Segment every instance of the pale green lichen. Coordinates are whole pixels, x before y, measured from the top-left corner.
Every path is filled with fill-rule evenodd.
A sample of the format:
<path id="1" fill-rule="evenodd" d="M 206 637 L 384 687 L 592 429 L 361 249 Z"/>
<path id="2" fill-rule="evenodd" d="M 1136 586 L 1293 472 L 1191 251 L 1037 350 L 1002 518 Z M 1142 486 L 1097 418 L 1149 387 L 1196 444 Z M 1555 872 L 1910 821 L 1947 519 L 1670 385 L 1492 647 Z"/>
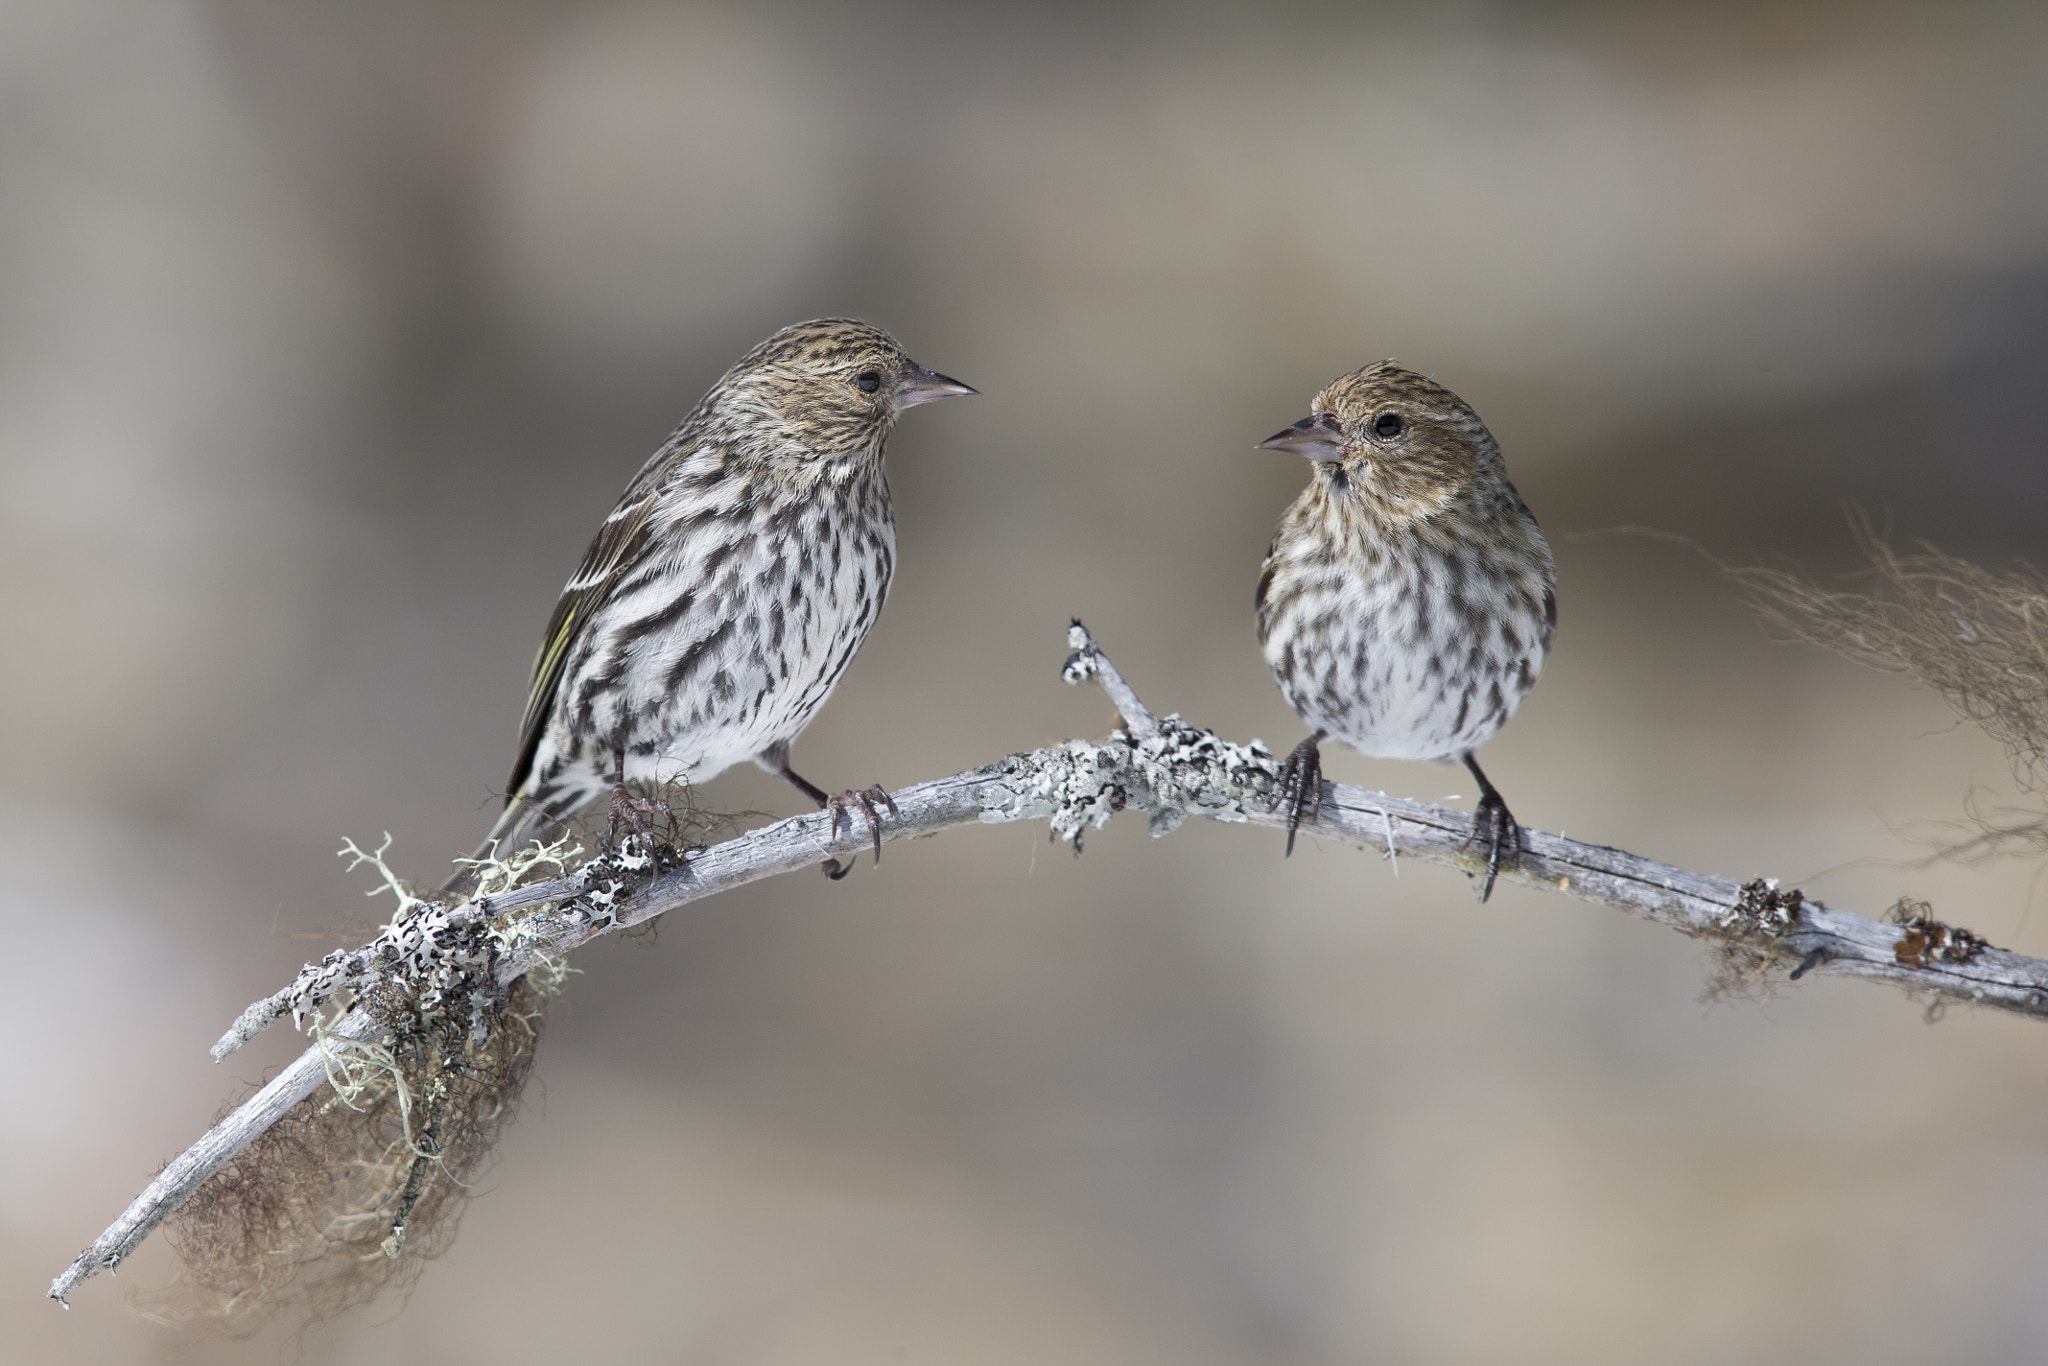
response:
<path id="1" fill-rule="evenodd" d="M 565 835 L 552 842 L 533 840 L 504 857 L 498 857 L 494 843 L 485 856 L 457 858 L 454 864 L 466 870 L 473 884 L 471 901 L 484 901 L 539 880 L 543 871 L 552 870 L 552 876 L 567 876 L 588 862 L 590 856 L 581 842 L 573 835 Z"/>
<path id="2" fill-rule="evenodd" d="M 364 851 L 351 838 L 345 837 L 338 856 L 350 859 L 346 871 L 352 871 L 366 864 L 374 868 L 380 877 L 381 885 L 368 890 L 363 895 L 373 898 L 388 892 L 395 897 L 398 904 L 392 921 L 402 920 L 413 907 L 425 904 L 414 892 L 410 884 L 399 878 L 386 862 L 384 856 L 393 843 L 393 837 L 387 830 L 377 850 Z"/>

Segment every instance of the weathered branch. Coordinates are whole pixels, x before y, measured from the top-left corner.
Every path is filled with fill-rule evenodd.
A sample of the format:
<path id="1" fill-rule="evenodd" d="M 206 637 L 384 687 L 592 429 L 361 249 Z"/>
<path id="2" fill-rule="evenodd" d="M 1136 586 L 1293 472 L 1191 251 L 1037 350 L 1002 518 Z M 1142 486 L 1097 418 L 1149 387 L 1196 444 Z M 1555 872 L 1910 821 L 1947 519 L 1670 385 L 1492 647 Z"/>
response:
<path id="1" fill-rule="evenodd" d="M 401 981 L 416 1001 L 430 978 L 437 1010 L 471 1009 L 531 970 L 597 938 L 736 887 L 862 851 L 872 839 L 864 818 L 833 811 L 786 819 L 681 857 L 652 851 L 637 836 L 569 875 L 454 907 L 420 904 L 370 946 L 308 968 L 297 983 L 251 1006 L 213 1051 L 221 1058 L 283 1014 L 310 1009 L 382 975 Z M 1519 866 L 1501 869 L 1500 879 L 1610 905 L 1722 946 L 1756 973 L 1794 965 L 1792 978 L 1818 972 L 1877 979 L 1944 998 L 2048 1018 L 2048 961 L 1989 948 L 1972 935 L 1922 918 L 1900 925 L 1837 911 L 1757 878 L 1742 884 L 1529 829 Z M 1278 764 L 1264 746 L 1229 743 L 1174 716 L 1155 717 L 1076 621 L 1064 678 L 1099 682 L 1125 724 L 1102 740 L 1040 749 L 896 791 L 880 837 L 890 842 L 968 824 L 1046 819 L 1055 837 L 1074 841 L 1128 807 L 1144 811 L 1157 837 L 1194 815 L 1282 830 L 1286 817 L 1271 809 Z M 100 1269 L 112 1269 L 227 1161 L 324 1082 L 327 1070 L 323 1040 L 166 1167 L 127 1211 L 53 1283 L 49 1294 L 58 1301 Z M 1331 783 L 1306 833 L 1475 872 L 1482 862 L 1466 847 L 1472 819 L 1462 811 Z M 375 1040 L 385 1028 L 360 1004 L 326 1033 L 329 1038 Z M 509 932 L 487 928 L 510 910 L 538 906 Z M 478 980 L 466 986 L 459 968 L 482 963 Z"/>

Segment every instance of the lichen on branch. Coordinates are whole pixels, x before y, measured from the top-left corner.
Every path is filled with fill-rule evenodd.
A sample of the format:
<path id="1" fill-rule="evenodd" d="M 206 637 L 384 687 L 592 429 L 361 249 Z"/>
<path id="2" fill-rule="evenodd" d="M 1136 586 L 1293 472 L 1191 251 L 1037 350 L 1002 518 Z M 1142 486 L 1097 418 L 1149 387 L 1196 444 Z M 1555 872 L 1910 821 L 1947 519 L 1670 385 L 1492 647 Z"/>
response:
<path id="1" fill-rule="evenodd" d="M 1075 847 L 1122 809 L 1144 812 L 1153 836 L 1169 834 L 1193 815 L 1280 831 L 1288 818 L 1274 807 L 1276 759 L 1263 744 L 1230 742 L 1175 715 L 1155 717 L 1076 622 L 1065 677 L 1100 684 L 1124 723 L 1101 739 L 1041 748 L 895 791 L 877 832 L 830 811 L 790 818 L 708 844 L 723 818 L 690 817 L 595 845 L 596 855 L 548 845 L 470 867 L 467 897 L 420 898 L 384 864 L 384 852 L 343 851 L 373 865 L 402 910 L 367 946 L 309 965 L 294 983 L 248 1009 L 216 1050 L 227 1051 L 286 1013 L 314 1030 L 315 1046 L 178 1157 L 50 1288 L 55 1299 L 120 1261 L 181 1205 L 174 1236 L 192 1264 L 191 1284 L 228 1322 L 296 1303 L 310 1316 L 328 1315 L 402 1277 L 450 1236 L 462 1189 L 486 1159 L 530 1069 L 540 1007 L 575 947 L 742 885 L 862 852 L 874 837 L 895 842 L 967 824 L 1040 819 Z M 1500 880 L 1614 906 L 1721 947 L 1744 976 L 1827 974 L 1878 979 L 1933 996 L 2048 1019 L 2048 962 L 1996 949 L 1930 917 L 1896 924 L 1853 915 L 1758 878 L 1743 884 L 1534 830 L 1521 830 L 1522 857 Z M 1331 783 L 1302 834 L 1475 872 L 1471 815 L 1458 810 Z"/>

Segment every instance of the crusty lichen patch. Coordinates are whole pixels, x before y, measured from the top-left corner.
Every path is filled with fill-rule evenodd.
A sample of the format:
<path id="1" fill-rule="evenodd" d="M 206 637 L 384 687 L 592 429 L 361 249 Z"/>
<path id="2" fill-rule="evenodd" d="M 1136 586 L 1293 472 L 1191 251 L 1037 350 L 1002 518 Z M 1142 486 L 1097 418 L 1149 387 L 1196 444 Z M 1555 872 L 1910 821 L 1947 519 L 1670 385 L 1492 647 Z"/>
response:
<path id="1" fill-rule="evenodd" d="M 1894 960 L 1905 966 L 1923 968 L 1935 963 L 1968 963 L 1989 945 L 1987 940 L 1966 929 L 1946 924 L 1934 918 L 1929 903 L 1902 897 L 1893 907 L 1888 918 L 1900 926 L 1902 933 L 1894 948 Z"/>
<path id="2" fill-rule="evenodd" d="M 1804 893 L 1798 887 L 1780 892 L 1777 878 L 1757 878 L 1743 885 L 1737 902 L 1718 922 L 1722 929 L 1747 939 L 1770 941 L 1780 939 L 1798 926 Z"/>
<path id="3" fill-rule="evenodd" d="M 1791 960 L 1783 941 L 1798 927 L 1805 898 L 1800 888 L 1781 890 L 1777 879 L 1757 878 L 1742 885 L 1737 902 L 1718 918 L 1715 925 L 1723 934 L 1715 941 L 1716 970 L 1703 995 L 1708 1002 L 1737 997 L 1767 997 L 1776 986 L 1775 969 Z"/>
<path id="4" fill-rule="evenodd" d="M 1054 839 L 1072 842 L 1078 851 L 1086 832 L 1102 828 L 1117 813 L 1130 808 L 1144 812 L 1154 838 L 1170 833 L 1194 813 L 1226 821 L 1246 819 L 1246 802 L 1268 802 L 1277 771 L 1273 755 L 1259 742 L 1239 746 L 1171 714 L 1158 722 L 1158 733 L 1138 740 L 1120 728 L 1101 742 L 1071 741 L 1060 747 L 1007 758 L 981 771 L 1001 781 L 982 785 L 978 793 L 985 823 L 1023 819 L 1047 819 Z"/>

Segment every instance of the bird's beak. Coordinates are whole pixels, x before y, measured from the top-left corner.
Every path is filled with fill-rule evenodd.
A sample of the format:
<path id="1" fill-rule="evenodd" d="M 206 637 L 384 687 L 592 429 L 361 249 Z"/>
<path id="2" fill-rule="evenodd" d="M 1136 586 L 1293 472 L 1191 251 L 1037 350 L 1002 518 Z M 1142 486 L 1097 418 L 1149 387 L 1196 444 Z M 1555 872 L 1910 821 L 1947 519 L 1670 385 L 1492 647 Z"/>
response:
<path id="1" fill-rule="evenodd" d="M 963 383 L 914 363 L 908 363 L 907 372 L 897 391 L 896 406 L 901 409 L 950 397 L 976 395 L 979 391 Z"/>
<path id="2" fill-rule="evenodd" d="M 1258 448 L 1286 451 L 1317 461 L 1341 461 L 1343 457 L 1343 437 L 1337 421 L 1331 414 L 1318 414 L 1301 420 L 1259 444 Z"/>

